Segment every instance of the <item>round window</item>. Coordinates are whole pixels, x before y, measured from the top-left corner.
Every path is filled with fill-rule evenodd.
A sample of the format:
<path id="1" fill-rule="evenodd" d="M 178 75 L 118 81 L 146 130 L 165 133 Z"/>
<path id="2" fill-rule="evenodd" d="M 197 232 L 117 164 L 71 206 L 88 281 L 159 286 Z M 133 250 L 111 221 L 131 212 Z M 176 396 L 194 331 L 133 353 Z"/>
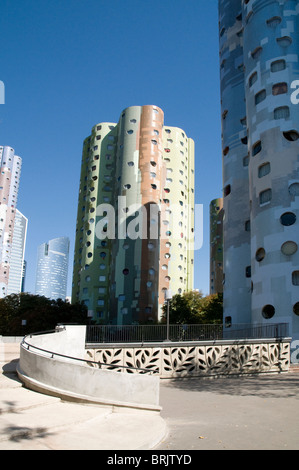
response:
<path id="1" fill-rule="evenodd" d="M 271 305 L 265 305 L 262 310 L 262 315 L 265 319 L 269 319 L 273 317 L 275 313 L 275 308 Z"/>
<path id="2" fill-rule="evenodd" d="M 285 226 L 289 226 L 293 225 L 296 221 L 296 216 L 294 213 L 290 212 L 287 212 L 283 214 L 282 215 L 280 218 L 281 224 Z"/>
<path id="3" fill-rule="evenodd" d="M 256 259 L 259 263 L 260 262 L 265 258 L 265 253 L 266 255 L 264 248 L 259 248 L 256 253 Z"/>
<path id="4" fill-rule="evenodd" d="M 299 315 L 299 302 L 298 302 L 294 305 L 293 310 L 293 311 L 298 317 Z"/>
<path id="5" fill-rule="evenodd" d="M 298 247 L 296 243 L 292 241 L 287 241 L 281 246 L 281 250 L 283 254 L 288 256 L 292 255 L 297 252 Z"/>

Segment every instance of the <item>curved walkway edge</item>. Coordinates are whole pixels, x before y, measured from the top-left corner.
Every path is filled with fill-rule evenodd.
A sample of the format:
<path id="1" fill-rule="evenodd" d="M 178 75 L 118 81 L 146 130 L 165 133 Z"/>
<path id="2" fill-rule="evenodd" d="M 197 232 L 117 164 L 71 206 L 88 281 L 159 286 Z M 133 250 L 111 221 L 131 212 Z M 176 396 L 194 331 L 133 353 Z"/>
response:
<path id="1" fill-rule="evenodd" d="M 150 450 L 159 444 L 167 434 L 167 426 L 159 412 L 133 409 L 124 409 L 117 407 L 75 403 L 64 401 L 57 397 L 47 395 L 24 388 L 22 383 L 19 379 L 16 371 L 19 358 L 20 343 L 2 343 L 0 353 L 0 450 Z"/>

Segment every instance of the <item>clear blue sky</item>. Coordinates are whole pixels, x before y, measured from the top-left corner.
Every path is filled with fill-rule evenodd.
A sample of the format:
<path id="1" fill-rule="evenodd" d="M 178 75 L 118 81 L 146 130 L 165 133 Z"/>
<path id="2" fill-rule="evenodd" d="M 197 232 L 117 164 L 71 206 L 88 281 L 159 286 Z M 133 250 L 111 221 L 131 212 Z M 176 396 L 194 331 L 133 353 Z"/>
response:
<path id="1" fill-rule="evenodd" d="M 27 271 L 25 290 L 34 293 L 37 250 L 38 245 L 58 236 L 68 236 L 71 241 L 68 295 L 70 296 L 82 143 L 95 123 L 103 121 L 117 122 L 122 110 L 128 106 L 154 104 L 164 109 L 166 125 L 180 127 L 195 141 L 196 161 L 195 199 L 197 204 L 204 204 L 204 245 L 195 255 L 195 287 L 207 294 L 209 290 L 209 202 L 222 194 L 221 138 L 217 0 L 1 0 L 0 25 L 1 44 L 0 53 L 1 67 L 0 78 L 5 84 L 5 105 L 0 105 L 0 145 L 12 146 L 23 161 L 18 203 L 18 209 L 29 219 L 26 249 Z"/>

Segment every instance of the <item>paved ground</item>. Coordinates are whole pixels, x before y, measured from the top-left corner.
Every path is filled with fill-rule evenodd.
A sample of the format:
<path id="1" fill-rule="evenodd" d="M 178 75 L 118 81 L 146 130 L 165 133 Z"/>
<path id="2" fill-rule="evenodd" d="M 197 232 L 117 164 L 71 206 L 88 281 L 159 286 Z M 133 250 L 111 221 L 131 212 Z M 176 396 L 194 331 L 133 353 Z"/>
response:
<path id="1" fill-rule="evenodd" d="M 173 450 L 177 449 L 186 450 L 299 450 L 299 372 L 278 375 L 268 375 L 249 377 L 206 379 L 168 380 L 162 382 L 160 403 L 163 408 L 162 415 L 165 419 L 169 429 L 169 434 L 156 449 Z"/>
<path id="2" fill-rule="evenodd" d="M 113 450 L 135 450 L 152 448 L 156 451 L 221 450 L 299 450 L 299 372 L 280 375 L 209 379 L 162 380 L 160 391 L 161 417 L 155 413 L 135 411 L 119 413 L 109 407 L 102 407 L 62 402 L 60 399 L 33 392 L 22 387 L 15 373 L 15 369 L 18 358 L 18 345 L 5 346 L 5 355 L 0 345 L 0 405 L 0 450 L 76 450 L 84 449 Z"/>
<path id="3" fill-rule="evenodd" d="M 19 355 L 19 344 L 0 344 L 0 450 L 147 450 L 153 448 L 165 436 L 166 430 L 165 421 L 161 417 L 159 412 L 123 409 L 107 406 L 97 406 L 67 402 L 62 401 L 58 398 L 31 391 L 23 387 L 16 374 L 16 366 Z"/>

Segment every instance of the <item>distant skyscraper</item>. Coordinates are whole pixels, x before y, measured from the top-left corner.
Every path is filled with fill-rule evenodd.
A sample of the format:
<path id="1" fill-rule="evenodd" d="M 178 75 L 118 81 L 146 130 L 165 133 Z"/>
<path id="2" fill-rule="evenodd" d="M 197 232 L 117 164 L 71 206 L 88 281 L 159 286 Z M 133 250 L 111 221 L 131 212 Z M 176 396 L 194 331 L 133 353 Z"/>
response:
<path id="1" fill-rule="evenodd" d="M 20 211 L 16 210 L 13 236 L 11 252 L 10 271 L 8 285 L 7 294 L 19 293 L 23 291 L 25 263 L 24 259 L 26 239 L 27 230 L 27 226 L 28 220 Z"/>
<path id="2" fill-rule="evenodd" d="M 117 324 L 128 324 L 154 321 L 161 317 L 166 290 L 172 290 L 172 295 L 193 289 L 193 247 L 191 241 L 194 230 L 194 143 L 181 128 L 164 126 L 164 112 L 156 106 L 132 106 L 122 112 L 118 123 L 100 123 L 93 127 L 91 135 L 84 141 L 78 209 L 74 262 L 72 301 L 84 301 L 88 307 L 89 315 L 96 321 Z"/>
<path id="3" fill-rule="evenodd" d="M 38 253 L 36 279 L 36 286 L 35 293 L 38 295 L 44 296 L 51 299 L 56 299 L 60 298 L 65 300 L 67 292 L 67 279 L 68 271 L 69 249 L 69 239 L 66 237 L 54 238 L 48 242 L 43 244 L 38 247 Z"/>
<path id="4" fill-rule="evenodd" d="M 0 148 L 0 231 L 0 297 L 3 297 L 7 295 L 8 284 L 10 276 L 11 253 L 14 230 L 18 193 L 22 162 L 21 158 L 15 155 L 14 150 L 15 149 L 5 146 Z"/>
<path id="5" fill-rule="evenodd" d="M 210 294 L 218 294 L 223 292 L 223 199 L 219 198 L 211 201 L 210 206 Z"/>
<path id="6" fill-rule="evenodd" d="M 299 105 L 291 98 L 299 77 L 299 0 L 276 1 L 272 0 L 219 0 L 219 15 L 223 152 L 224 219 L 224 313 L 228 324 L 245 323 L 289 323 L 292 338 L 299 338 L 299 252 L 298 248 L 299 232 Z"/>

